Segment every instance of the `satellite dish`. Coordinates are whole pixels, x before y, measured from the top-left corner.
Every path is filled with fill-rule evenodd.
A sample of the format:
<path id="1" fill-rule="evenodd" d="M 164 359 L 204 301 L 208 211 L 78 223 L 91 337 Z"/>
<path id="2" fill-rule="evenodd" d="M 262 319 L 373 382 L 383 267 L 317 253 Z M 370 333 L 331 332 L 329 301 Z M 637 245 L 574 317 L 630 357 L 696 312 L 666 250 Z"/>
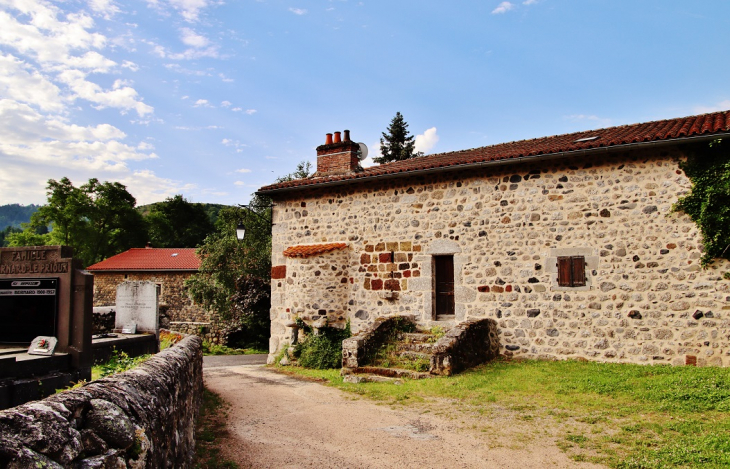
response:
<path id="1" fill-rule="evenodd" d="M 360 149 L 358 153 L 359 160 L 365 160 L 368 154 L 368 150 L 367 146 L 363 143 L 358 143 Z"/>

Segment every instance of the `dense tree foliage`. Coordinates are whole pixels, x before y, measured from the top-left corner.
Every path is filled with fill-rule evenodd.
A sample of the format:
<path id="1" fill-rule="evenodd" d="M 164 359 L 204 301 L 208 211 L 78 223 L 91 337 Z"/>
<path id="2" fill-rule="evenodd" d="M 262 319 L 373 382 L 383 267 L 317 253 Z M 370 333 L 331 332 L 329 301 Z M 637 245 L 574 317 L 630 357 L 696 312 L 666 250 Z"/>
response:
<path id="1" fill-rule="evenodd" d="M 408 133 L 408 125 L 399 111 L 392 120 L 386 132 L 383 132 L 380 142 L 381 157 L 374 158 L 373 161 L 380 164 L 408 159 L 418 155 L 415 152 L 415 144 L 414 137 Z"/>
<path id="2" fill-rule="evenodd" d="M 12 226 L 7 226 L 1 231 L 0 232 L 0 247 L 5 247 L 8 245 L 6 240 L 7 236 L 13 233 L 20 233 L 24 230 L 19 229 L 21 228 L 16 228 Z"/>
<path id="3" fill-rule="evenodd" d="M 697 146 L 681 166 L 691 181 L 692 187 L 691 191 L 677 202 L 675 209 L 683 211 L 688 214 L 701 230 L 703 237 L 705 251 L 702 261 L 705 266 L 717 258 L 730 259 L 730 142 L 718 139 L 707 145 Z"/>
<path id="4" fill-rule="evenodd" d="M 190 248 L 199 246 L 209 234 L 213 232 L 215 228 L 203 205 L 188 202 L 182 195 L 176 195 L 152 206 L 149 214 L 146 218 L 149 228 L 149 240 L 154 247 Z"/>
<path id="5" fill-rule="evenodd" d="M 145 244 L 146 227 L 142 216 L 135 210 L 136 200 L 126 189 L 125 185 L 115 182 L 99 182 L 95 177 L 77 189 L 67 177 L 58 181 L 49 179 L 47 189 L 48 203 L 32 215 L 30 223 L 23 232 L 9 235 L 8 242 L 10 246 L 61 244 L 74 247 L 74 257 L 81 259 L 83 264 L 87 266 L 130 248 Z M 46 234 L 37 233 L 50 224 L 52 231 Z"/>

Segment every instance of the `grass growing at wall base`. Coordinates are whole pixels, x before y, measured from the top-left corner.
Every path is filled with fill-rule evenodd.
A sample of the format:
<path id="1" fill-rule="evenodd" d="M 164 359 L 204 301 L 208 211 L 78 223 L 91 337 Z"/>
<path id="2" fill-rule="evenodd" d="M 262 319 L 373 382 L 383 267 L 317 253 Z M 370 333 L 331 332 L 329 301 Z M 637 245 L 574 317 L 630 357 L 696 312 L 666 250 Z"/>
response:
<path id="1" fill-rule="evenodd" d="M 220 438 L 227 434 L 226 423 L 227 414 L 225 401 L 214 392 L 204 389 L 203 400 L 199 416 L 196 425 L 196 442 L 194 464 L 194 469 L 234 469 L 239 466 L 234 462 L 221 457 Z"/>
<path id="2" fill-rule="evenodd" d="M 710 367 L 706 368 L 632 365 L 570 361 L 495 361 L 452 377 L 442 377 L 424 380 L 403 380 L 402 386 L 385 383 L 346 384 L 335 370 L 320 371 L 291 368 L 287 370 L 369 398 L 397 405 L 417 404 L 420 409 L 449 405 L 449 415 L 477 415 L 484 424 L 489 424 L 491 413 L 510 414 L 515 421 L 529 422 L 529 432 L 552 428 L 557 436 L 558 446 L 576 461 L 590 461 L 621 469 L 679 467 L 730 468 L 730 369 Z"/>

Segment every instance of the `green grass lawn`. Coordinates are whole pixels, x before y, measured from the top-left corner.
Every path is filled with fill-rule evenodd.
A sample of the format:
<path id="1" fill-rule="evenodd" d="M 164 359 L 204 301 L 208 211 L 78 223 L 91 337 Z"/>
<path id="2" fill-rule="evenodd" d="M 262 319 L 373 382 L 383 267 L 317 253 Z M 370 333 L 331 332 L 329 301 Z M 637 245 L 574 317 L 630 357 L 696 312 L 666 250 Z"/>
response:
<path id="1" fill-rule="evenodd" d="M 547 425 L 553 428 L 560 448 L 574 459 L 595 462 L 618 468 L 652 468 L 683 467 L 730 468 L 730 369 L 633 365 L 570 361 L 495 361 L 455 376 L 421 380 L 405 380 L 401 386 L 388 383 L 344 384 L 338 370 L 307 370 L 300 368 L 286 368 L 297 374 L 324 381 L 343 390 L 389 404 L 428 406 L 450 403 L 450 415 L 461 413 L 480 416 L 486 425 L 494 412 L 511 412 L 515 418 L 539 432 Z"/>

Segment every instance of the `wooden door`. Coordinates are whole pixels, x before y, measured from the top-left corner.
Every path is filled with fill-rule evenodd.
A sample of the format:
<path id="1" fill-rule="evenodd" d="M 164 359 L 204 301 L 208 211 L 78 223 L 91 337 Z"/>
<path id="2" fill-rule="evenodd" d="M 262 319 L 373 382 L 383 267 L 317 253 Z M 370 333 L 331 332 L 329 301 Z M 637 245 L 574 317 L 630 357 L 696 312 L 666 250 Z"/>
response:
<path id="1" fill-rule="evenodd" d="M 434 256 L 435 268 L 435 312 L 437 321 L 440 316 L 453 316 L 455 311 L 454 288 L 454 271 L 453 256 Z"/>

